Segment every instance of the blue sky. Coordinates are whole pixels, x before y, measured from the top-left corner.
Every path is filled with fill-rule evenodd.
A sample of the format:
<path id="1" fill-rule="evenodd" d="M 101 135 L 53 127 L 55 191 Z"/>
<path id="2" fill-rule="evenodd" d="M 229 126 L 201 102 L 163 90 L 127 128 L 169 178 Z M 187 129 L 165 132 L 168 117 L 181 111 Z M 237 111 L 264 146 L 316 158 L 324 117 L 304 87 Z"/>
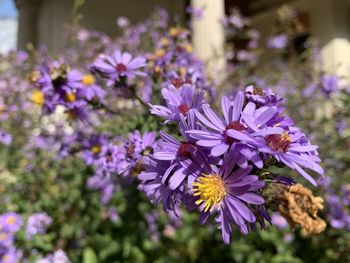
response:
<path id="1" fill-rule="evenodd" d="M 17 16 L 17 12 L 16 8 L 14 4 L 14 0 L 0 0 L 0 17 L 13 17 Z"/>

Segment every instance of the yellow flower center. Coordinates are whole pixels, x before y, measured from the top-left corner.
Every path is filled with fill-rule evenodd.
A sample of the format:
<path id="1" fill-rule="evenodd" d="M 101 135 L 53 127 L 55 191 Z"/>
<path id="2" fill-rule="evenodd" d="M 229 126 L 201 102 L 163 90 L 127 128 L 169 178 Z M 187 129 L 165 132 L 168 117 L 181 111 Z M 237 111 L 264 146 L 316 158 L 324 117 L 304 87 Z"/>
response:
<path id="1" fill-rule="evenodd" d="M 207 175 L 205 174 L 197 179 L 199 180 L 193 183 L 193 196 L 199 196 L 199 198 L 196 202 L 197 205 L 204 203 L 204 212 L 212 211 L 216 205 L 220 210 L 221 204 L 227 193 L 226 185 L 220 175 L 215 174 L 211 174 Z"/>
<path id="2" fill-rule="evenodd" d="M 185 48 L 188 53 L 192 53 L 193 51 L 193 46 L 190 44 L 189 44 L 185 46 Z"/>
<path id="3" fill-rule="evenodd" d="M 44 93 L 38 90 L 37 90 L 33 92 L 31 96 L 31 101 L 36 104 L 40 106 L 44 105 L 45 99 Z"/>
<path id="4" fill-rule="evenodd" d="M 2 262 L 9 262 L 10 257 L 8 256 L 10 255 L 4 255 L 2 258 Z"/>
<path id="5" fill-rule="evenodd" d="M 287 133 L 289 132 L 284 132 L 282 135 L 282 140 L 286 141 L 291 142 L 291 138 L 289 134 Z"/>
<path id="6" fill-rule="evenodd" d="M 65 97 L 66 102 L 72 102 L 76 101 L 76 97 L 74 93 L 73 93 L 70 92 L 66 94 Z"/>
<path id="7" fill-rule="evenodd" d="M 181 67 L 180 70 L 179 70 L 182 77 L 186 77 L 187 70 L 186 67 Z"/>
<path id="8" fill-rule="evenodd" d="M 165 50 L 163 49 L 159 49 L 157 50 L 156 50 L 154 55 L 156 58 L 160 58 L 164 56 L 165 54 Z"/>
<path id="9" fill-rule="evenodd" d="M 7 234 L 3 233 L 0 233 L 0 239 L 1 241 L 5 241 L 7 238 Z"/>
<path id="10" fill-rule="evenodd" d="M 170 43 L 168 39 L 166 38 L 162 38 L 160 41 L 161 46 L 165 47 L 169 45 Z"/>
<path id="11" fill-rule="evenodd" d="M 174 37 L 179 33 L 179 32 L 178 28 L 174 27 L 172 27 L 171 29 L 170 27 L 169 34 Z"/>
<path id="12" fill-rule="evenodd" d="M 16 217 L 12 216 L 10 216 L 11 217 L 8 217 L 6 222 L 8 223 L 6 224 L 12 225 L 16 223 Z"/>
<path id="13" fill-rule="evenodd" d="M 82 79 L 82 82 L 84 86 L 89 86 L 94 84 L 95 82 L 95 80 L 94 76 L 90 75 L 92 74 L 86 74 L 88 75 L 84 75 Z"/>
<path id="14" fill-rule="evenodd" d="M 97 154 L 100 153 L 101 149 L 100 146 L 96 145 L 91 148 L 91 149 L 93 153 L 93 154 Z"/>
<path id="15" fill-rule="evenodd" d="M 154 72 L 158 74 L 159 73 L 161 72 L 161 67 L 157 66 L 154 68 Z"/>

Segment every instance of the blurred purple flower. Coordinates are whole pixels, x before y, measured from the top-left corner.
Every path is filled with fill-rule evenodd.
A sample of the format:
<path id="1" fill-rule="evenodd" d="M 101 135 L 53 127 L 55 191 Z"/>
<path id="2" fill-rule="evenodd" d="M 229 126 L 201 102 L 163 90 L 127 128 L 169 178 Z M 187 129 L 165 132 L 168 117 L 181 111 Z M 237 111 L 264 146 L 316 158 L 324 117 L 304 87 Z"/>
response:
<path id="1" fill-rule="evenodd" d="M 45 234 L 48 226 L 50 226 L 52 222 L 52 218 L 50 217 L 45 213 L 36 213 L 29 216 L 27 223 L 26 230 L 26 237 L 29 241 L 30 240 L 34 237 L 33 236 L 38 234 L 41 235 Z"/>
<path id="2" fill-rule="evenodd" d="M 121 28 L 125 28 L 129 26 L 130 25 L 130 21 L 129 18 L 128 18 L 124 16 L 121 16 L 116 19 L 116 24 Z"/>
<path id="3" fill-rule="evenodd" d="M 148 76 L 145 72 L 140 69 L 146 66 L 146 59 L 143 57 L 139 57 L 133 58 L 131 54 L 127 52 L 123 53 L 119 50 L 114 52 L 112 56 L 101 54 L 94 63 L 92 67 L 93 71 L 97 71 L 99 73 L 108 80 L 108 84 L 111 85 L 115 83 L 116 81 L 120 81 L 121 78 L 126 77 L 132 78 L 136 76 Z"/>
<path id="4" fill-rule="evenodd" d="M 280 35 L 276 35 L 269 38 L 267 44 L 268 48 L 273 49 L 283 49 L 287 46 L 288 42 L 288 36 L 284 34 L 278 34 Z"/>
<path id="5" fill-rule="evenodd" d="M 281 229 L 285 229 L 288 225 L 288 223 L 285 218 L 278 213 L 273 213 L 271 217 L 272 219 L 272 224 L 276 226 Z"/>

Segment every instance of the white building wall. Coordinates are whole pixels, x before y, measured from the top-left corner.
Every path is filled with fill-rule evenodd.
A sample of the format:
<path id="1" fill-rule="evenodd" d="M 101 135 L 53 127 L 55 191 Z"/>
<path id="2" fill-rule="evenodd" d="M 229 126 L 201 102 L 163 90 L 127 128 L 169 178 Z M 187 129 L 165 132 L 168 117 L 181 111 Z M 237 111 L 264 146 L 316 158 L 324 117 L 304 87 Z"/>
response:
<path id="1" fill-rule="evenodd" d="M 13 17 L 15 18 L 0 18 L 0 54 L 2 53 L 6 53 L 9 51 L 14 50 L 16 49 L 17 35 L 17 28 L 18 24 L 17 22 L 17 18 Z"/>

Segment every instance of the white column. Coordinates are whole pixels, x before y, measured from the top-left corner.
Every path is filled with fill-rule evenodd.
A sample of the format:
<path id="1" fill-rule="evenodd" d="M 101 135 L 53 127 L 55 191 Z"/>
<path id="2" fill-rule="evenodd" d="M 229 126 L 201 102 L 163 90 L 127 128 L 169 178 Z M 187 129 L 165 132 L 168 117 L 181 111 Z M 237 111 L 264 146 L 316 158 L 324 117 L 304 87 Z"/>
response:
<path id="1" fill-rule="evenodd" d="M 38 37 L 38 20 L 40 8 L 42 0 L 15 0 L 16 6 L 18 10 L 18 36 L 17 45 L 19 49 L 25 48 L 28 43 L 34 44 L 32 45 L 37 47 Z"/>
<path id="2" fill-rule="evenodd" d="M 192 18 L 192 25 L 193 33 L 192 35 L 194 51 L 197 56 L 208 63 L 208 71 L 217 74 L 214 72 L 223 73 L 225 70 L 226 62 L 224 54 L 224 47 L 225 41 L 224 28 L 221 21 L 225 14 L 225 7 L 224 0 L 191 0 L 192 7 L 203 9 L 203 14 L 202 18 Z"/>
<path id="3" fill-rule="evenodd" d="M 349 29 L 350 31 L 349 22 L 349 6 L 347 0 L 312 0 L 312 3 L 310 11 L 311 19 L 311 33 L 319 42 L 321 49 L 322 69 L 328 72 L 337 73 L 341 75 L 348 75 L 350 71 L 350 54 Z"/>

